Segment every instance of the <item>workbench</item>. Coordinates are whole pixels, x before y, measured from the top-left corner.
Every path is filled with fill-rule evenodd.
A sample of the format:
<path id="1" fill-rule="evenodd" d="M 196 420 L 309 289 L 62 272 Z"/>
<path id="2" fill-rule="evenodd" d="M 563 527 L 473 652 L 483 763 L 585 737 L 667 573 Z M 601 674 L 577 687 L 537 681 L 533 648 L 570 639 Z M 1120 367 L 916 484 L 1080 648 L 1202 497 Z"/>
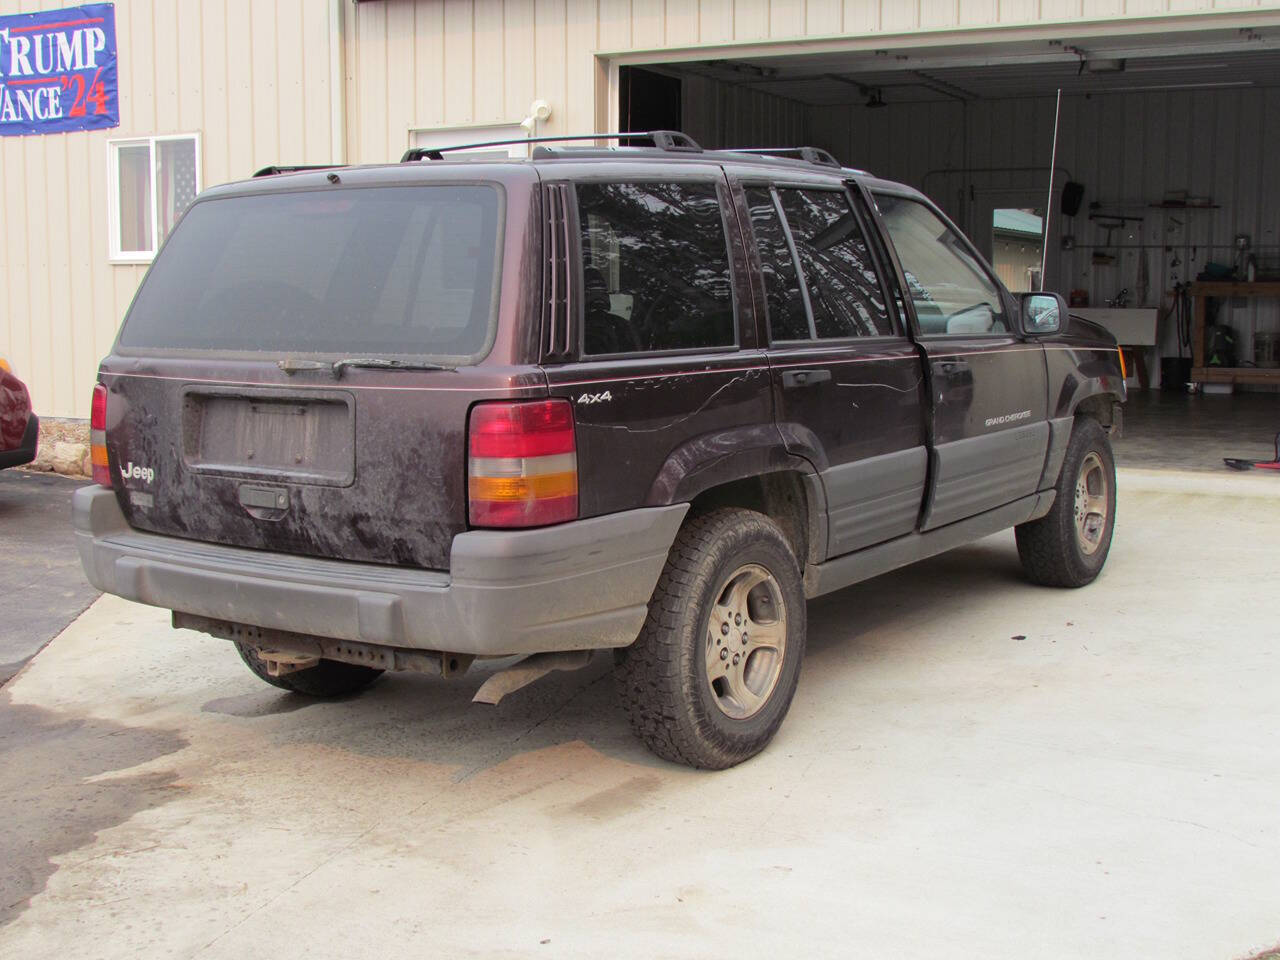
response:
<path id="1" fill-rule="evenodd" d="M 1206 299 L 1211 297 L 1228 298 L 1280 298 L 1280 281 L 1256 282 L 1252 283 L 1228 281 L 1197 281 L 1190 284 L 1189 293 L 1194 299 L 1192 342 L 1193 359 L 1191 381 L 1199 383 L 1255 383 L 1280 384 L 1280 368 L 1205 366 Z M 1237 334 L 1237 346 L 1242 345 L 1244 339 Z M 1241 359 L 1237 353 L 1237 363 Z"/>

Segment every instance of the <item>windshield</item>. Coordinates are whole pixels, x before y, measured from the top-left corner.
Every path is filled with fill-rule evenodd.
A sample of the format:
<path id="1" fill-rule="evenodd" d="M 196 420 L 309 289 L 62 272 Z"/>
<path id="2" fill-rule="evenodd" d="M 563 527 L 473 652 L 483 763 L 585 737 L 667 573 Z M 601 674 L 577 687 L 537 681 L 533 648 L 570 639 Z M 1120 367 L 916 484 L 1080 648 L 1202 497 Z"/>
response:
<path id="1" fill-rule="evenodd" d="M 473 360 L 486 351 L 495 313 L 502 205 L 499 190 L 491 185 L 429 185 L 409 187 L 335 189 L 217 199 L 194 204 L 165 246 L 145 280 L 123 326 L 119 344 L 125 348 L 379 355 L 394 354 Z"/>

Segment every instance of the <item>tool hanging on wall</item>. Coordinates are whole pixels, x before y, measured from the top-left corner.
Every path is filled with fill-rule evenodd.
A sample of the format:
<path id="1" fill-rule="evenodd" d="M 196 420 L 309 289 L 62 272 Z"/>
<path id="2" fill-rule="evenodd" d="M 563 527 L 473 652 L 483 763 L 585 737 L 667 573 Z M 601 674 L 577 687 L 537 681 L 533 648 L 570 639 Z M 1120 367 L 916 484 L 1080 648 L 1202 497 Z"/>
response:
<path id="1" fill-rule="evenodd" d="M 1148 256 L 1147 250 L 1143 248 L 1138 251 L 1137 277 L 1135 285 L 1135 298 L 1137 306 L 1142 307 L 1146 306 L 1150 286 Z"/>
<path id="2" fill-rule="evenodd" d="M 1099 266 L 1115 264 L 1116 258 L 1113 236 L 1116 230 L 1124 229 L 1128 223 L 1142 223 L 1145 217 L 1128 215 L 1122 212 L 1109 212 L 1104 210 L 1101 202 L 1095 201 L 1090 206 L 1089 220 L 1107 233 L 1102 249 L 1093 252 L 1092 263 Z"/>

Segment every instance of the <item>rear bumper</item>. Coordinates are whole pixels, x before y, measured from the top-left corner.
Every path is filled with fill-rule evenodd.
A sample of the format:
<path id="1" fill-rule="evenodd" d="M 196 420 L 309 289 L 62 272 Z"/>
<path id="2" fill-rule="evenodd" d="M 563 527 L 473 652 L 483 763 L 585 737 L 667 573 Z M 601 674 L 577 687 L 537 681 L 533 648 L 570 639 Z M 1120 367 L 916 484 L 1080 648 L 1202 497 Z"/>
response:
<path id="1" fill-rule="evenodd" d="M 37 416 L 33 413 L 29 415 L 27 426 L 19 445 L 16 449 L 5 451 L 0 451 L 0 468 L 5 468 L 23 465 L 31 462 L 35 459 L 38 445 L 39 423 Z"/>
<path id="2" fill-rule="evenodd" d="M 485 656 L 625 646 L 634 641 L 645 619 L 647 604 L 688 506 L 684 504 L 636 510 L 528 531 L 471 531 L 454 537 L 450 573 L 297 556 L 223 546 L 140 532 L 129 527 L 110 488 L 91 486 L 74 491 L 73 516 L 77 544 L 86 576 L 97 588 L 135 601 L 210 618 L 297 633 L 389 646 Z"/>

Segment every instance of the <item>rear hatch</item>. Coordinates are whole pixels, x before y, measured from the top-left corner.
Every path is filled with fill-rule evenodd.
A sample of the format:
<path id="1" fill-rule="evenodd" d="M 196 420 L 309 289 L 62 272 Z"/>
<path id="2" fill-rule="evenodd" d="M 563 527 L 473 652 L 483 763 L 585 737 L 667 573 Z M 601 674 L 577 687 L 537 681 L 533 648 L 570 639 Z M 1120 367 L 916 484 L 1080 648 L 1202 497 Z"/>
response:
<path id="1" fill-rule="evenodd" d="M 313 174 L 218 191 L 194 204 L 165 245 L 140 289 L 100 377 L 107 386 L 107 444 L 113 483 L 129 523 L 140 530 L 232 545 L 324 557 L 446 569 L 452 537 L 466 527 L 466 428 L 469 406 L 479 399 L 542 395 L 546 391 L 538 369 L 512 366 L 510 355 L 493 348 L 501 327 L 517 325 L 537 304 L 506 271 L 520 270 L 533 175 L 527 171 L 488 180 L 452 171 L 341 171 L 336 178 Z"/>

